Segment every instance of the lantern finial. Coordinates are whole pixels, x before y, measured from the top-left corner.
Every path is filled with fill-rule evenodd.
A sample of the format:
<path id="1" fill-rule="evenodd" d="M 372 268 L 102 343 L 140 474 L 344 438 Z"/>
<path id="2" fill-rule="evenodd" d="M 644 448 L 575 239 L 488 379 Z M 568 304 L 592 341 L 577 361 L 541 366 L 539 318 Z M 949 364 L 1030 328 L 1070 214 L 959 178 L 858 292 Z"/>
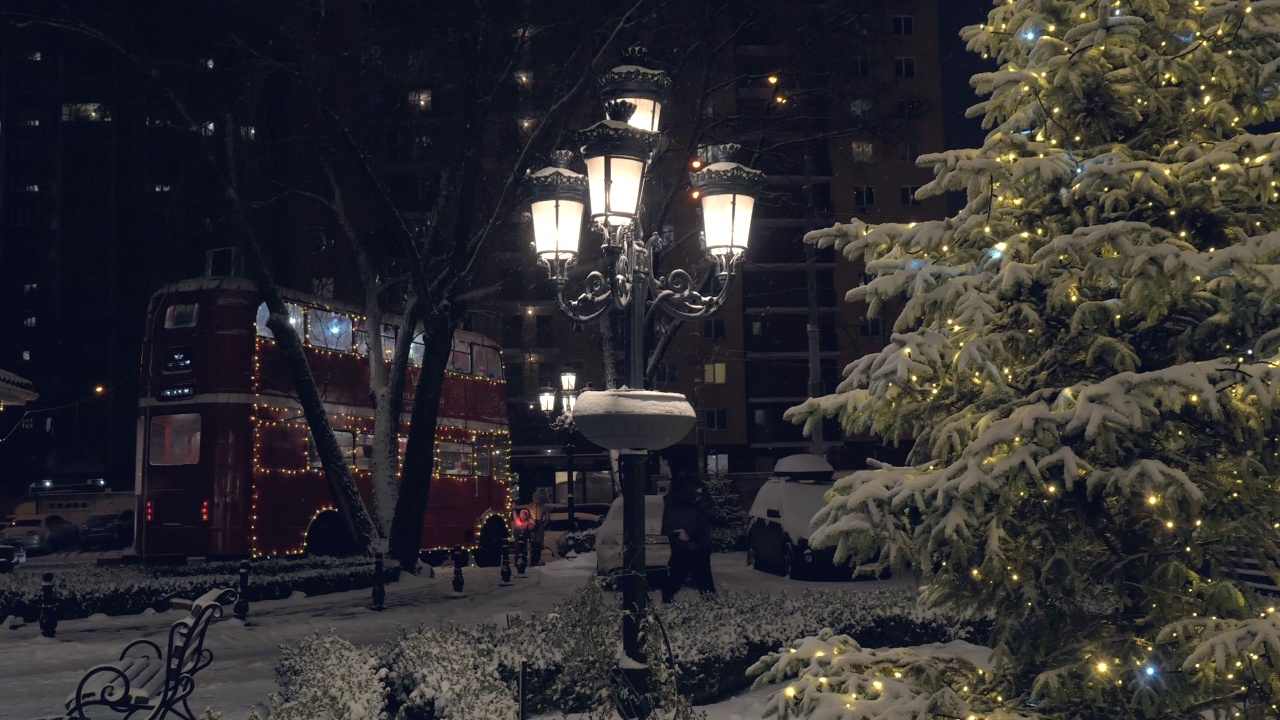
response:
<path id="1" fill-rule="evenodd" d="M 635 104 L 626 100 L 613 100 L 605 104 L 605 108 L 606 116 L 611 120 L 622 122 L 628 122 L 635 112 L 637 108 Z"/>
<path id="2" fill-rule="evenodd" d="M 553 151 L 549 154 L 552 166 L 558 168 L 567 169 L 574 158 L 575 154 L 571 150 L 562 149 Z"/>
<path id="3" fill-rule="evenodd" d="M 697 155 L 705 167 L 715 163 L 728 162 L 736 162 L 738 155 L 741 150 L 741 145 L 734 143 L 725 143 L 703 146 L 697 150 Z"/>

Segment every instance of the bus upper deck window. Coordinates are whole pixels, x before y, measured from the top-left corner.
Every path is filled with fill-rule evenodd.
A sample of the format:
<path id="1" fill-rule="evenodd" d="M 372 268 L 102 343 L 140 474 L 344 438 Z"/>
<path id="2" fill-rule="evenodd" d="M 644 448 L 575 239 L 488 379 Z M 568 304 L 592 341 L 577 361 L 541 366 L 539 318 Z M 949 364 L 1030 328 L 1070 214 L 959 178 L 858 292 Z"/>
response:
<path id="1" fill-rule="evenodd" d="M 193 327 L 196 325 L 198 316 L 198 303 L 171 304 L 167 309 L 165 315 L 164 328 L 167 329 Z"/>

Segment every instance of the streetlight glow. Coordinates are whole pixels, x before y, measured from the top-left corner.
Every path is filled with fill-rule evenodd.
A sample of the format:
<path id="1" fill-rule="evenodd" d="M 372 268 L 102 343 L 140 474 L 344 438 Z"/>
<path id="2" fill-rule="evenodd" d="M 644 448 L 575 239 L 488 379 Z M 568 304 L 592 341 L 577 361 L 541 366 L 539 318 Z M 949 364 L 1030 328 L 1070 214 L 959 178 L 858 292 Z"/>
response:
<path id="1" fill-rule="evenodd" d="M 707 251 L 712 256 L 740 257 L 747 249 L 750 226 L 755 200 L 763 186 L 764 176 L 761 172 L 732 161 L 733 155 L 741 149 L 735 144 L 709 146 L 702 152 L 705 167 L 689 176 L 695 190 L 694 198 L 701 198 Z"/>
<path id="2" fill-rule="evenodd" d="M 541 409 L 543 412 L 549 415 L 554 411 L 556 396 L 554 389 L 547 387 L 543 387 L 540 391 L 538 396 Z"/>
<path id="3" fill-rule="evenodd" d="M 635 222 L 644 173 L 657 135 L 631 126 L 627 120 L 634 115 L 636 106 L 628 101 L 617 100 L 606 104 L 607 118 L 580 132 L 581 152 L 586 161 L 591 213 L 592 220 L 609 225 L 629 225 Z"/>
<path id="4" fill-rule="evenodd" d="M 622 63 L 603 74 L 597 80 L 600 97 L 606 103 L 622 100 L 635 106 L 635 112 L 625 121 L 634 128 L 648 132 L 658 132 L 662 107 L 673 83 L 665 72 L 648 67 L 647 50 L 640 46 L 635 46 L 624 52 Z"/>
<path id="5" fill-rule="evenodd" d="M 561 384 L 561 389 L 565 391 L 566 393 L 571 392 L 575 389 L 576 381 L 576 372 L 571 369 L 566 369 L 560 374 Z"/>

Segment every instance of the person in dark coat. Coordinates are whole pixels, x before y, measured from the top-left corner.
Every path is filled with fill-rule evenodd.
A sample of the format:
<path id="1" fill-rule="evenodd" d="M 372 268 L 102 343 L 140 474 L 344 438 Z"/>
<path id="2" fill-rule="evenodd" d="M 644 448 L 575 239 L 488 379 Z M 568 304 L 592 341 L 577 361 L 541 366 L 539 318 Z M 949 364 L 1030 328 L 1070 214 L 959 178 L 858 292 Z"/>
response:
<path id="1" fill-rule="evenodd" d="M 710 567 L 711 545 L 711 525 L 715 511 L 708 492 L 695 476 L 679 473 L 673 477 L 664 501 L 662 532 L 670 539 L 671 557 L 668 567 L 667 581 L 662 591 L 663 603 L 670 603 L 689 575 L 695 587 L 704 594 L 716 593 Z"/>

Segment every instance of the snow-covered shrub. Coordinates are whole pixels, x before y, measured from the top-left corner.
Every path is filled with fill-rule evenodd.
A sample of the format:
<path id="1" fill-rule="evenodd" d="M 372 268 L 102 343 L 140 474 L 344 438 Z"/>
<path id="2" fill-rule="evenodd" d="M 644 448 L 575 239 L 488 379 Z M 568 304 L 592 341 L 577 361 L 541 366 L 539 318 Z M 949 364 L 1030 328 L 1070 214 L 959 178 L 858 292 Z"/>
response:
<path id="1" fill-rule="evenodd" d="M 83 618 L 98 613 L 109 615 L 135 614 L 149 608 L 163 611 L 172 597 L 194 598 L 212 589 L 238 586 L 238 562 L 179 566 L 129 566 L 123 567 L 65 566 L 53 570 L 57 613 L 61 619 Z M 253 562 L 247 598 L 250 602 L 286 598 L 296 591 L 316 595 L 371 587 L 373 583 L 373 564 L 369 558 L 317 558 L 291 560 L 279 559 Z M 25 570 L 0 576 L 0 618 L 18 614 L 30 622 L 38 616 L 41 593 L 41 573 Z M 385 572 L 385 580 L 398 580 L 399 567 L 394 567 Z"/>
<path id="2" fill-rule="evenodd" d="M 500 642 L 497 629 L 491 625 L 473 629 L 449 624 L 441 627 L 421 625 L 412 630 L 401 630 L 399 637 L 384 650 L 384 660 L 395 709 L 399 716 L 411 720 L 485 720 L 489 718 L 514 717 L 518 711 L 515 689 L 500 676 L 496 650 Z"/>
<path id="3" fill-rule="evenodd" d="M 387 673 L 376 656 L 336 636 L 332 628 L 328 634 L 317 633 L 304 639 L 295 646 L 282 646 L 280 664 L 276 671 L 281 694 L 270 699 L 271 720 L 382 720 L 387 717 L 385 710 L 388 693 L 383 680 Z"/>
<path id="4" fill-rule="evenodd" d="M 590 717 L 609 717 L 623 686 L 612 670 L 617 663 L 621 621 L 618 608 L 594 584 L 547 615 L 514 619 L 508 627 L 421 627 L 403 632 L 382 650 L 390 693 L 390 711 L 415 719 L 481 720 L 515 702 L 515 683 L 522 660 L 528 663 L 528 707 L 535 712 L 585 713 Z M 686 592 L 675 603 L 655 608 L 642 627 L 642 637 L 653 673 L 649 702 L 671 716 L 685 715 L 691 705 L 723 700 L 751 683 L 745 671 L 764 654 L 829 626 L 872 645 L 906 645 L 947 641 L 967 636 L 970 626 L 917 607 L 914 590 L 899 588 L 856 592 L 824 590 L 791 597 L 766 593 L 723 593 L 709 598 Z"/>
<path id="5" fill-rule="evenodd" d="M 561 557 L 567 557 L 570 553 L 579 554 L 593 552 L 595 547 L 597 528 L 590 528 L 584 530 L 565 533 L 556 539 L 556 554 Z"/>
<path id="6" fill-rule="evenodd" d="M 711 534 L 712 548 L 714 552 L 732 552 L 745 549 L 749 516 L 729 476 L 721 473 L 710 473 L 704 484 L 715 509 L 715 516 L 712 521 Z"/>

